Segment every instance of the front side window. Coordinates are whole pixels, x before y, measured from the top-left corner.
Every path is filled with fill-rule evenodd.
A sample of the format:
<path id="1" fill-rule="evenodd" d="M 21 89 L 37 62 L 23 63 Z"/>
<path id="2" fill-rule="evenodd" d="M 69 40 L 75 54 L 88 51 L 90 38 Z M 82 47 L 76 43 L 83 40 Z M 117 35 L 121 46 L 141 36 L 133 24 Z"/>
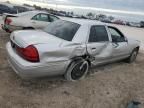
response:
<path id="1" fill-rule="evenodd" d="M 44 31 L 52 35 L 57 37 L 68 41 L 72 41 L 73 38 L 78 30 L 80 26 L 79 24 L 67 21 L 62 20 L 59 20 L 55 21 L 49 24 L 48 27 L 45 28 Z"/>
<path id="2" fill-rule="evenodd" d="M 49 22 L 49 18 L 47 14 L 39 14 L 35 16 L 31 19 L 33 20 L 42 21 Z"/>
<path id="3" fill-rule="evenodd" d="M 105 26 L 92 26 L 90 31 L 89 42 L 100 42 L 109 41 L 108 35 L 106 30 Z"/>
<path id="4" fill-rule="evenodd" d="M 108 27 L 111 34 L 112 40 L 114 42 L 125 42 L 126 40 L 122 33 L 116 28 L 112 27 Z"/>

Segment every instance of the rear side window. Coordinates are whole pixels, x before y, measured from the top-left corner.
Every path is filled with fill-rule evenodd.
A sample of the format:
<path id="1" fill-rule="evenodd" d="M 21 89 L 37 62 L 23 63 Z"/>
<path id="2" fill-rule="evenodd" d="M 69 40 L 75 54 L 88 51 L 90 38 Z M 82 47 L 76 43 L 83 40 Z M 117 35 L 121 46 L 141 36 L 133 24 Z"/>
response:
<path id="1" fill-rule="evenodd" d="M 59 18 L 51 15 L 49 15 L 50 21 L 52 22 L 58 20 L 59 20 Z"/>
<path id="2" fill-rule="evenodd" d="M 44 31 L 59 38 L 69 41 L 73 41 L 72 40 L 78 30 L 80 26 L 79 24 L 67 21 L 62 20 L 58 20 L 56 21 L 55 21 L 49 24 L 48 27 L 45 28 Z"/>
<path id="3" fill-rule="evenodd" d="M 35 15 L 32 19 L 33 20 L 42 21 L 49 22 L 49 18 L 47 14 L 39 14 Z"/>
<path id="4" fill-rule="evenodd" d="M 109 41 L 108 35 L 106 30 L 105 26 L 92 26 L 90 31 L 89 42 L 98 42 Z"/>

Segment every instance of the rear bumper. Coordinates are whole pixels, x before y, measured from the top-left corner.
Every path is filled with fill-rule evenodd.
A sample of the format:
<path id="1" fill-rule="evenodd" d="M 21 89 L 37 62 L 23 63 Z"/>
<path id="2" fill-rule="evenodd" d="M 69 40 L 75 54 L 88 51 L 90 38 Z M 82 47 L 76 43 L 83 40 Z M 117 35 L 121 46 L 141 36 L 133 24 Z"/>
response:
<path id="1" fill-rule="evenodd" d="M 2 24 L 2 29 L 5 30 L 5 31 L 10 33 L 16 30 L 22 30 L 23 27 L 16 26 L 10 25 Z"/>
<path id="2" fill-rule="evenodd" d="M 70 61 L 57 62 L 49 63 L 41 64 L 43 63 L 31 63 L 22 59 L 22 58 L 18 56 L 14 50 L 12 48 L 10 44 L 10 42 L 8 42 L 6 46 L 8 56 L 8 60 L 10 65 L 13 69 L 20 77 L 25 78 L 31 78 L 42 77 L 47 76 L 62 75 L 64 74 L 66 70 L 68 65 L 69 65 Z"/>

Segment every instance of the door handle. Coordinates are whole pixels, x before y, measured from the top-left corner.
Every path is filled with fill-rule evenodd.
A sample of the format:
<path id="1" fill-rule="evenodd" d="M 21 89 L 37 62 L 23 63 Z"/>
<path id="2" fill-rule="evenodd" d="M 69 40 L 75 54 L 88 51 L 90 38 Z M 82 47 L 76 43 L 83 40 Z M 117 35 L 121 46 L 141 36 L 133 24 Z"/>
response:
<path id="1" fill-rule="evenodd" d="M 31 22 L 34 24 L 36 24 L 36 22 Z"/>
<path id="2" fill-rule="evenodd" d="M 91 48 L 91 50 L 96 50 L 96 48 Z"/>

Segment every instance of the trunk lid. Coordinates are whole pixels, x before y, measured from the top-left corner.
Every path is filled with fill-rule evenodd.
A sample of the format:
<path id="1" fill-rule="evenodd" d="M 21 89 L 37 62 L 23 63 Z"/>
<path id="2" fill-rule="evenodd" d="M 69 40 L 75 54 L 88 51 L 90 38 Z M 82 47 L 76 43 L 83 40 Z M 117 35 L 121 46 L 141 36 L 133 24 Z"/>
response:
<path id="1" fill-rule="evenodd" d="M 11 38 L 11 42 L 12 41 L 19 46 L 24 48 L 30 45 L 44 44 L 48 44 L 46 43 L 56 46 L 60 46 L 63 41 L 66 41 L 64 40 L 63 40 L 54 36 L 51 35 L 47 33 L 40 30 L 24 30 L 22 31 L 16 31 L 12 33 L 10 37 Z"/>
<path id="2" fill-rule="evenodd" d="M 13 14 L 3 13 L 2 15 L 2 19 L 5 21 L 7 17 L 18 17 L 18 14 Z"/>

